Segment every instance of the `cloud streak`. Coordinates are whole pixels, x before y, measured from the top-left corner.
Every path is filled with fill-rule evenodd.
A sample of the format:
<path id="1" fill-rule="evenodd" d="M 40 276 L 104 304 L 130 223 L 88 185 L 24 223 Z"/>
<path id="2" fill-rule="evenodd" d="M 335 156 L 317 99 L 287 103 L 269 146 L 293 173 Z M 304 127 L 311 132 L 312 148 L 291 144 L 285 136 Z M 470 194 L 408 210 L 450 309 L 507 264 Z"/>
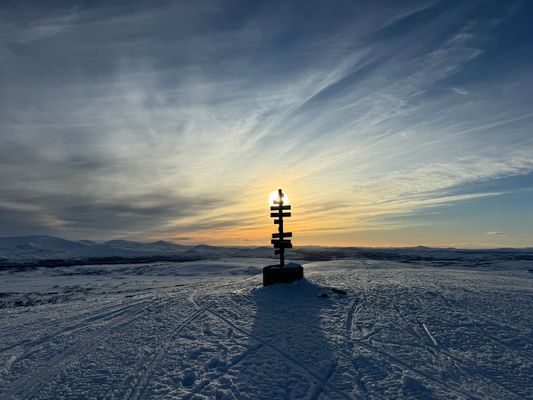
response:
<path id="1" fill-rule="evenodd" d="M 489 231 L 491 232 L 486 232 L 487 235 L 503 237 L 506 237 L 507 235 L 505 233 L 496 231 Z"/>
<path id="2" fill-rule="evenodd" d="M 49 10 L 38 4 L 19 10 L 7 5 L 0 6 L 1 33 L 0 152 L 0 213 L 6 234 L 56 233 L 71 237 L 99 237 L 170 238 L 174 235 L 211 243 L 239 241 L 245 236 L 260 244 L 270 223 L 263 215 L 266 195 L 280 184 L 288 190 L 298 208 L 294 224 L 312 242 L 318 242 L 323 228 L 351 233 L 375 229 L 397 230 L 419 225 L 419 221 L 394 221 L 397 215 L 413 215 L 427 209 L 498 196 L 524 187 L 478 191 L 475 184 L 529 175 L 533 170 L 533 150 L 531 102 L 531 50 L 525 45 L 508 46 L 506 24 L 517 24 L 521 3 L 484 5 L 476 2 L 414 2 L 399 4 L 384 2 L 340 2 L 336 7 L 320 2 L 295 6 L 281 2 L 234 5 L 230 2 L 161 2 L 158 7 L 110 5 L 58 6 Z"/>

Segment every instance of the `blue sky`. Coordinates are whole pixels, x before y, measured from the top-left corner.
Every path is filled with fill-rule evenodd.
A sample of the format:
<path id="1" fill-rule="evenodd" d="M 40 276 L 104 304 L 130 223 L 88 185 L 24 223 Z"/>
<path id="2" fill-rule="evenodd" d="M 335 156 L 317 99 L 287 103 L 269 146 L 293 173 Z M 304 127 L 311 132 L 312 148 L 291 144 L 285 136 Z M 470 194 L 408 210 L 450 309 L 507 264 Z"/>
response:
<path id="1" fill-rule="evenodd" d="M 237 244 L 268 244 L 270 225 L 266 200 L 270 191 L 283 186 L 294 204 L 294 244 L 399 246 L 422 245 L 470 247 L 531 246 L 533 242 L 533 45 L 533 3 L 525 1 L 333 1 L 293 2 L 281 1 L 79 2 L 1 2 L 0 11 L 0 235 L 52 234 L 70 238 L 170 239 L 188 243 Z"/>

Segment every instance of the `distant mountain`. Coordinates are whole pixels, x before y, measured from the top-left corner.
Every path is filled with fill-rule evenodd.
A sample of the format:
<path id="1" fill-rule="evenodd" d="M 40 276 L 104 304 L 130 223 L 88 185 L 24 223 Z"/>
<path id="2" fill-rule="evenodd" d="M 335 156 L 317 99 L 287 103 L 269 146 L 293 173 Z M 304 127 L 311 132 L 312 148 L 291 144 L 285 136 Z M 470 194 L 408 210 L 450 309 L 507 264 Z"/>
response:
<path id="1" fill-rule="evenodd" d="M 107 246 L 119 248 L 138 248 L 144 245 L 143 243 L 139 243 L 131 241 L 123 240 L 110 240 L 103 243 L 103 244 Z"/>
<path id="2" fill-rule="evenodd" d="M 94 241 L 88 240 L 79 240 L 78 242 L 83 244 L 89 246 L 97 245 L 99 243 Z"/>
<path id="3" fill-rule="evenodd" d="M 0 249 L 16 249 L 33 251 L 38 250 L 47 250 L 70 249 L 82 248 L 86 246 L 85 244 L 78 241 L 71 241 L 56 237 L 41 235 L 31 235 L 33 236 L 13 237 L 8 237 L 0 238 Z"/>
<path id="4" fill-rule="evenodd" d="M 34 235 L 19 237 L 8 237 L 0 238 L 0 258 L 12 262 L 27 262 L 34 260 L 67 259 L 65 260 L 79 259 L 115 257 L 130 258 L 164 256 L 174 256 L 184 252 L 188 247 L 162 241 L 147 243 L 122 240 L 113 240 L 101 243 L 88 240 L 73 241 L 51 236 Z"/>
<path id="5" fill-rule="evenodd" d="M 182 249 L 188 246 L 185 246 L 181 245 L 161 240 L 160 240 L 150 243 L 150 245 L 154 248 L 165 249 L 169 250 L 174 249 Z"/>
<path id="6" fill-rule="evenodd" d="M 103 245 L 113 248 L 120 249 L 147 250 L 145 249 L 164 250 L 179 250 L 184 248 L 186 246 L 178 245 L 173 243 L 160 240 L 161 241 L 149 242 L 141 242 L 122 240 L 111 240 L 103 243 Z"/>
<path id="7" fill-rule="evenodd" d="M 49 266 L 70 265 L 89 263 L 145 262 L 154 261 L 181 261 L 223 257 L 273 257 L 273 250 L 267 247 L 257 248 L 242 248 L 218 247 L 200 244 L 201 245 L 185 246 L 161 240 L 152 242 L 140 242 L 124 240 L 112 240 L 101 242 L 86 240 L 79 240 L 73 241 L 51 236 L 32 235 L 34 236 L 8 237 L 0 238 L 0 267 L 22 265 L 26 266 L 39 265 Z"/>
<path id="8" fill-rule="evenodd" d="M 274 258 L 273 249 L 267 246 L 255 247 L 219 247 L 202 244 L 187 246 L 164 241 L 142 242 L 123 240 L 112 240 L 101 242 L 86 240 L 73 241 L 51 236 L 34 235 L 19 237 L 8 237 L 0 238 L 0 267 L 23 265 L 28 266 L 44 265 L 49 266 L 94 263 L 147 262 L 156 261 L 182 261 L 226 257 Z M 326 247 L 307 246 L 290 249 L 289 257 L 293 259 L 312 261 L 343 259 L 359 259 L 382 260 L 440 265 L 450 265 L 459 261 L 474 266 L 484 266 L 505 260 L 510 262 L 519 261 L 533 261 L 533 249 L 477 249 L 479 250 L 432 248 L 423 246 L 403 248 Z"/>

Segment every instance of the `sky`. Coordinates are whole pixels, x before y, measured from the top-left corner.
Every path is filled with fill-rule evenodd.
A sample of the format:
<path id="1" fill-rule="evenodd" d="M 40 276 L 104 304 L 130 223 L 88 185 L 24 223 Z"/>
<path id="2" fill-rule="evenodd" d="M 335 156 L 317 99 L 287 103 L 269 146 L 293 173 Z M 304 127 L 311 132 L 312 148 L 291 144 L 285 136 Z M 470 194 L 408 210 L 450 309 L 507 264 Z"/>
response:
<path id="1" fill-rule="evenodd" d="M 74 239 L 168 240 L 183 244 L 268 245 L 275 228 L 269 216 L 268 194 L 282 187 L 292 202 L 292 217 L 285 222 L 295 245 L 382 246 L 533 247 L 533 2 L 523 1 L 224 1 L 146 1 L 123 1 L 2 1 L 0 10 L 0 236 L 42 234 Z"/>

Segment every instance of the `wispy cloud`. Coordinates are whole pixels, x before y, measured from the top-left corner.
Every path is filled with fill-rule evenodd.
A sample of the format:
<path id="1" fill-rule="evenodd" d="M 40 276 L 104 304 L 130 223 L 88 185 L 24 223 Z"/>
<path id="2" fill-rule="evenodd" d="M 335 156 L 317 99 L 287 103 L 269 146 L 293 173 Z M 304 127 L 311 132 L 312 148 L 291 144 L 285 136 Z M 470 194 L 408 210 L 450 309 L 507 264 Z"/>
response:
<path id="1" fill-rule="evenodd" d="M 345 2 L 337 8 L 321 2 L 295 7 L 284 3 L 242 4 L 237 12 L 224 2 L 163 2 L 159 7 L 106 5 L 45 9 L 35 6 L 20 11 L 0 6 L 1 29 L 0 56 L 4 61 L 0 81 L 0 152 L 0 209 L 5 233 L 56 232 L 69 236 L 100 236 L 167 237 L 171 234 L 214 242 L 220 237 L 263 236 L 269 220 L 263 217 L 264 201 L 270 190 L 282 185 L 295 197 L 298 230 L 311 234 L 325 228 L 343 232 L 404 227 L 420 221 L 394 221 L 394 216 L 452 204 L 499 196 L 503 191 L 474 189 L 476 183 L 526 175 L 533 171 L 533 152 L 531 100 L 528 47 L 518 47 L 497 68 L 492 60 L 504 50 L 498 44 L 501 27 L 518 13 L 519 4 L 482 6 L 476 3 L 411 2 L 407 4 Z"/>
<path id="2" fill-rule="evenodd" d="M 486 232 L 487 235 L 503 237 L 504 237 L 508 236 L 503 232 L 495 231 L 489 231 L 491 232 Z"/>

